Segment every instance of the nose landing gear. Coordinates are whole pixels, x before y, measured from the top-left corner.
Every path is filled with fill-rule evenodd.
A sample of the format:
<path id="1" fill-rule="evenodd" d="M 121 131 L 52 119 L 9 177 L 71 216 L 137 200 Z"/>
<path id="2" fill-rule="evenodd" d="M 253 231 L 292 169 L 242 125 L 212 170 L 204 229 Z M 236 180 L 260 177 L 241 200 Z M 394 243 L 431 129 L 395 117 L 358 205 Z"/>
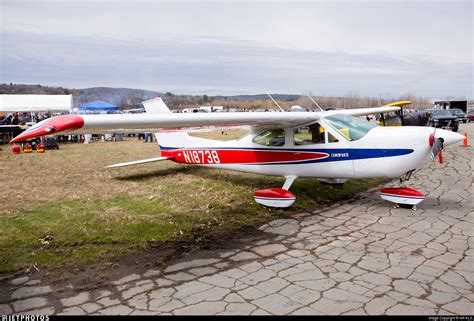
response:
<path id="1" fill-rule="evenodd" d="M 407 172 L 404 176 L 400 177 L 400 187 L 385 187 L 380 190 L 380 197 L 385 200 L 386 200 L 395 204 L 395 208 L 401 207 L 404 208 L 410 208 L 415 211 L 418 210 L 416 206 L 422 202 L 425 198 L 425 195 L 421 192 L 415 189 L 404 186 L 404 182 L 410 179 L 414 170 Z"/>

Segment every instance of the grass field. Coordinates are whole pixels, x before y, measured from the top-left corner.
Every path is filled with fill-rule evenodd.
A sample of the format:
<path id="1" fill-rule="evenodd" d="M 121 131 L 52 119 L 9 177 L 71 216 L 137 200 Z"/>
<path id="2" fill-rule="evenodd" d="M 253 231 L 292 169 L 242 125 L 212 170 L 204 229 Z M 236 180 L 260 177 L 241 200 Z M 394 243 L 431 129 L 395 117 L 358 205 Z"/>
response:
<path id="1" fill-rule="evenodd" d="M 132 137 L 122 142 L 95 142 L 88 145 L 78 144 L 62 144 L 59 151 L 48 151 L 44 154 L 37 153 L 14 155 L 10 150 L 11 146 L 5 144 L 0 152 L 0 184 L 1 188 L 0 213 L 0 273 L 9 273 L 27 268 L 37 263 L 38 267 L 48 268 L 67 263 L 83 263 L 120 254 L 135 253 L 170 242 L 192 240 L 197 237 L 214 237 L 234 232 L 246 226 L 257 226 L 275 217 L 298 211 L 315 209 L 319 206 L 350 197 L 362 190 L 381 183 L 381 179 L 349 181 L 341 187 L 335 187 L 310 179 L 298 179 L 291 189 L 297 196 L 297 201 L 290 211 L 270 210 L 253 202 L 253 192 L 258 189 L 282 186 L 284 180 L 280 178 L 209 169 L 164 162 L 110 170 L 103 169 L 109 164 L 160 156 L 156 142 L 146 144 Z M 220 133 L 202 134 L 208 137 L 219 137 Z M 229 139 L 240 133 L 223 137 Z"/>

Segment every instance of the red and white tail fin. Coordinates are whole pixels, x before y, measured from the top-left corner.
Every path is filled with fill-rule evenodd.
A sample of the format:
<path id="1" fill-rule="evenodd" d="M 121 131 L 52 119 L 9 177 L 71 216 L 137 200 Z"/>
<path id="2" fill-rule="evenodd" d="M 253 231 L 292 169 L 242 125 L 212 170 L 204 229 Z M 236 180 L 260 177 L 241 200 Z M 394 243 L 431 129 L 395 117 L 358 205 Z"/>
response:
<path id="1" fill-rule="evenodd" d="M 162 98 L 158 96 L 159 97 L 142 102 L 147 114 L 170 114 L 171 112 L 164 102 L 163 102 Z"/>

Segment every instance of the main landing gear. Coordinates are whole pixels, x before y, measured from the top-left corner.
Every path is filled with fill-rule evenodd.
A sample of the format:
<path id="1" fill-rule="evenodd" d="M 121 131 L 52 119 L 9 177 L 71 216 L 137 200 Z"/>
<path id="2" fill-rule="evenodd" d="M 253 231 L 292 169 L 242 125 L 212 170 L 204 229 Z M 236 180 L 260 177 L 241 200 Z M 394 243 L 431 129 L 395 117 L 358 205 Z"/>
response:
<path id="1" fill-rule="evenodd" d="M 287 208 L 291 206 L 295 202 L 296 198 L 294 194 L 289 191 L 289 189 L 294 181 L 298 177 L 294 176 L 287 176 L 284 184 L 282 188 L 275 188 L 260 190 L 254 192 L 254 198 L 256 202 L 260 204 L 268 207 L 281 208 Z"/>

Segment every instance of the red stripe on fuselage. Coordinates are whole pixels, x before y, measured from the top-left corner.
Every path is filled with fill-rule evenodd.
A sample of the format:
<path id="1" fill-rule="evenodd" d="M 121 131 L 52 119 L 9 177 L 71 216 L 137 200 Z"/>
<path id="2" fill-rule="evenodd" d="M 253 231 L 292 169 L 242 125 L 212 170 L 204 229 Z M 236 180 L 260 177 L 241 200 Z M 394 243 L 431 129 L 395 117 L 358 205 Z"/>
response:
<path id="1" fill-rule="evenodd" d="M 329 157 L 328 153 L 310 152 L 278 151 L 272 150 L 267 151 L 263 150 L 240 150 L 236 149 L 228 150 L 193 149 L 187 149 L 183 150 L 173 150 L 167 151 L 164 153 L 175 161 L 180 163 L 195 164 L 257 164 L 280 163 L 289 163 L 317 159 L 321 159 Z"/>

